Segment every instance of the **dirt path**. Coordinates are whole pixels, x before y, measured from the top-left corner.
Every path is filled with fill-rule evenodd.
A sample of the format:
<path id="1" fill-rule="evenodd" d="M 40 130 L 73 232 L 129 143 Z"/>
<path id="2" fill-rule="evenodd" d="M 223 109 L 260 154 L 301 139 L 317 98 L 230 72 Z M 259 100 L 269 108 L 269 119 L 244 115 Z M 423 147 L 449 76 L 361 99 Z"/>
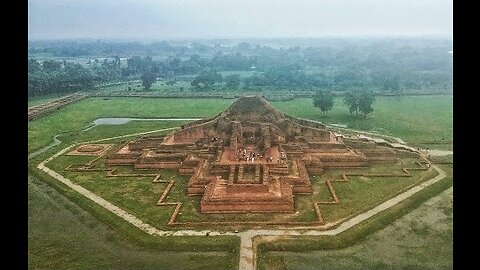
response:
<path id="1" fill-rule="evenodd" d="M 30 159 L 45 152 L 54 147 L 62 143 L 61 142 L 58 138 L 58 137 L 62 134 L 58 134 L 54 136 L 52 142 L 48 145 L 40 149 L 33 152 L 29 155 L 28 154 L 28 159 Z"/>

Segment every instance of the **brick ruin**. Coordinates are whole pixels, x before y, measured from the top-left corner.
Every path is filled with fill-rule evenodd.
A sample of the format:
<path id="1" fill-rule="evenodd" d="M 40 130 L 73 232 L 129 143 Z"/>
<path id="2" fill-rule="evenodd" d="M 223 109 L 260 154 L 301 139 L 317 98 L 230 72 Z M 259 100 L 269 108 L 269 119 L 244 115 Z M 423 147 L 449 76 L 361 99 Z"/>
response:
<path id="1" fill-rule="evenodd" d="M 69 152 L 67 155 L 73 156 L 77 155 L 90 156 L 100 156 L 106 153 L 113 145 L 114 144 L 85 144 L 79 146 L 75 149 Z"/>
<path id="2" fill-rule="evenodd" d="M 310 194 L 312 189 L 309 175 L 321 173 L 325 168 L 340 167 L 368 167 L 374 162 L 396 162 L 402 153 L 389 147 L 362 140 L 337 136 L 323 125 L 295 118 L 284 114 L 275 109 L 264 99 L 258 96 L 245 96 L 237 99 L 227 110 L 212 118 L 189 123 L 164 137 L 143 137 L 127 143 L 106 158 L 106 165 L 120 165 L 133 166 L 135 170 L 150 169 L 176 169 L 181 174 L 190 176 L 187 193 L 191 196 L 203 196 L 200 205 L 200 212 L 205 213 L 294 212 L 294 194 Z"/>

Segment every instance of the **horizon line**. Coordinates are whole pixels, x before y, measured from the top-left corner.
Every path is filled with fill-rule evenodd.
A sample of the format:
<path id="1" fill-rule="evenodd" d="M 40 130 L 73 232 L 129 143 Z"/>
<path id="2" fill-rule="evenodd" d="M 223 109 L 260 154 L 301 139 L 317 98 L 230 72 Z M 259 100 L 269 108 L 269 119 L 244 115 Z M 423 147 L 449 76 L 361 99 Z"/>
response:
<path id="1" fill-rule="evenodd" d="M 114 41 L 112 40 L 121 41 L 171 41 L 194 40 L 268 40 L 291 39 L 310 39 L 333 38 L 345 39 L 352 38 L 439 38 L 453 40 L 453 34 L 445 34 L 429 33 L 427 34 L 330 34 L 311 36 L 281 36 L 263 37 L 259 36 L 241 37 L 210 36 L 198 37 L 179 37 L 161 38 L 157 37 L 153 38 L 141 37 L 58 37 L 54 38 L 50 37 L 46 38 L 28 38 L 28 42 L 33 41 L 72 41 L 79 40 L 90 41 L 88 40 L 97 41 L 99 40 L 104 41 Z"/>

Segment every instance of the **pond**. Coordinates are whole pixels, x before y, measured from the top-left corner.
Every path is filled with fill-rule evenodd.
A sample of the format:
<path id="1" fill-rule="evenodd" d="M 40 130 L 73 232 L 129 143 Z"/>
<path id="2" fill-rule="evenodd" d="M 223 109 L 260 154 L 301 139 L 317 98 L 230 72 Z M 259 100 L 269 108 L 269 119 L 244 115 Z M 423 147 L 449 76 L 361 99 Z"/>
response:
<path id="1" fill-rule="evenodd" d="M 99 125 L 120 125 L 125 124 L 131 121 L 193 121 L 200 120 L 203 118 L 98 118 L 91 123 L 96 126 Z"/>
<path id="2" fill-rule="evenodd" d="M 107 118 L 99 118 L 93 121 L 87 128 L 83 129 L 83 131 L 86 131 L 100 125 L 122 125 L 127 123 L 131 121 L 195 121 L 203 119 L 201 118 L 132 118 L 114 117 L 111 117 Z"/>

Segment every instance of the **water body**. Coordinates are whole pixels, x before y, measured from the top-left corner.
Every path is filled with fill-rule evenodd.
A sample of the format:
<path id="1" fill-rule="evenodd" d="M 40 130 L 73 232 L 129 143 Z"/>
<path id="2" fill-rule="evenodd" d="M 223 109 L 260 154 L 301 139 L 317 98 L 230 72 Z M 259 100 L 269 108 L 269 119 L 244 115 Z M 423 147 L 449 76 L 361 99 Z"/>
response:
<path id="1" fill-rule="evenodd" d="M 446 150 L 430 149 L 426 151 L 432 156 L 442 156 L 453 155 L 453 151 Z"/>
<path id="2" fill-rule="evenodd" d="M 91 123 L 94 125 L 120 125 L 125 124 L 131 121 L 195 121 L 203 119 L 201 118 L 98 118 Z"/>
<path id="3" fill-rule="evenodd" d="M 327 124 L 323 122 L 318 121 L 310 119 L 302 118 L 297 118 L 299 119 L 315 123 L 323 124 L 327 126 L 327 127 L 330 126 L 334 127 L 347 128 L 347 125 L 343 124 L 336 123 L 332 124 Z"/>
<path id="4" fill-rule="evenodd" d="M 93 121 L 90 126 L 82 130 L 86 131 L 100 125 L 122 125 L 127 123 L 131 121 L 195 121 L 203 119 L 201 118 L 129 118 L 115 117 L 112 117 L 108 118 L 99 118 Z"/>
<path id="5" fill-rule="evenodd" d="M 347 125 L 343 124 L 330 124 L 330 126 L 343 128 L 347 128 Z"/>

